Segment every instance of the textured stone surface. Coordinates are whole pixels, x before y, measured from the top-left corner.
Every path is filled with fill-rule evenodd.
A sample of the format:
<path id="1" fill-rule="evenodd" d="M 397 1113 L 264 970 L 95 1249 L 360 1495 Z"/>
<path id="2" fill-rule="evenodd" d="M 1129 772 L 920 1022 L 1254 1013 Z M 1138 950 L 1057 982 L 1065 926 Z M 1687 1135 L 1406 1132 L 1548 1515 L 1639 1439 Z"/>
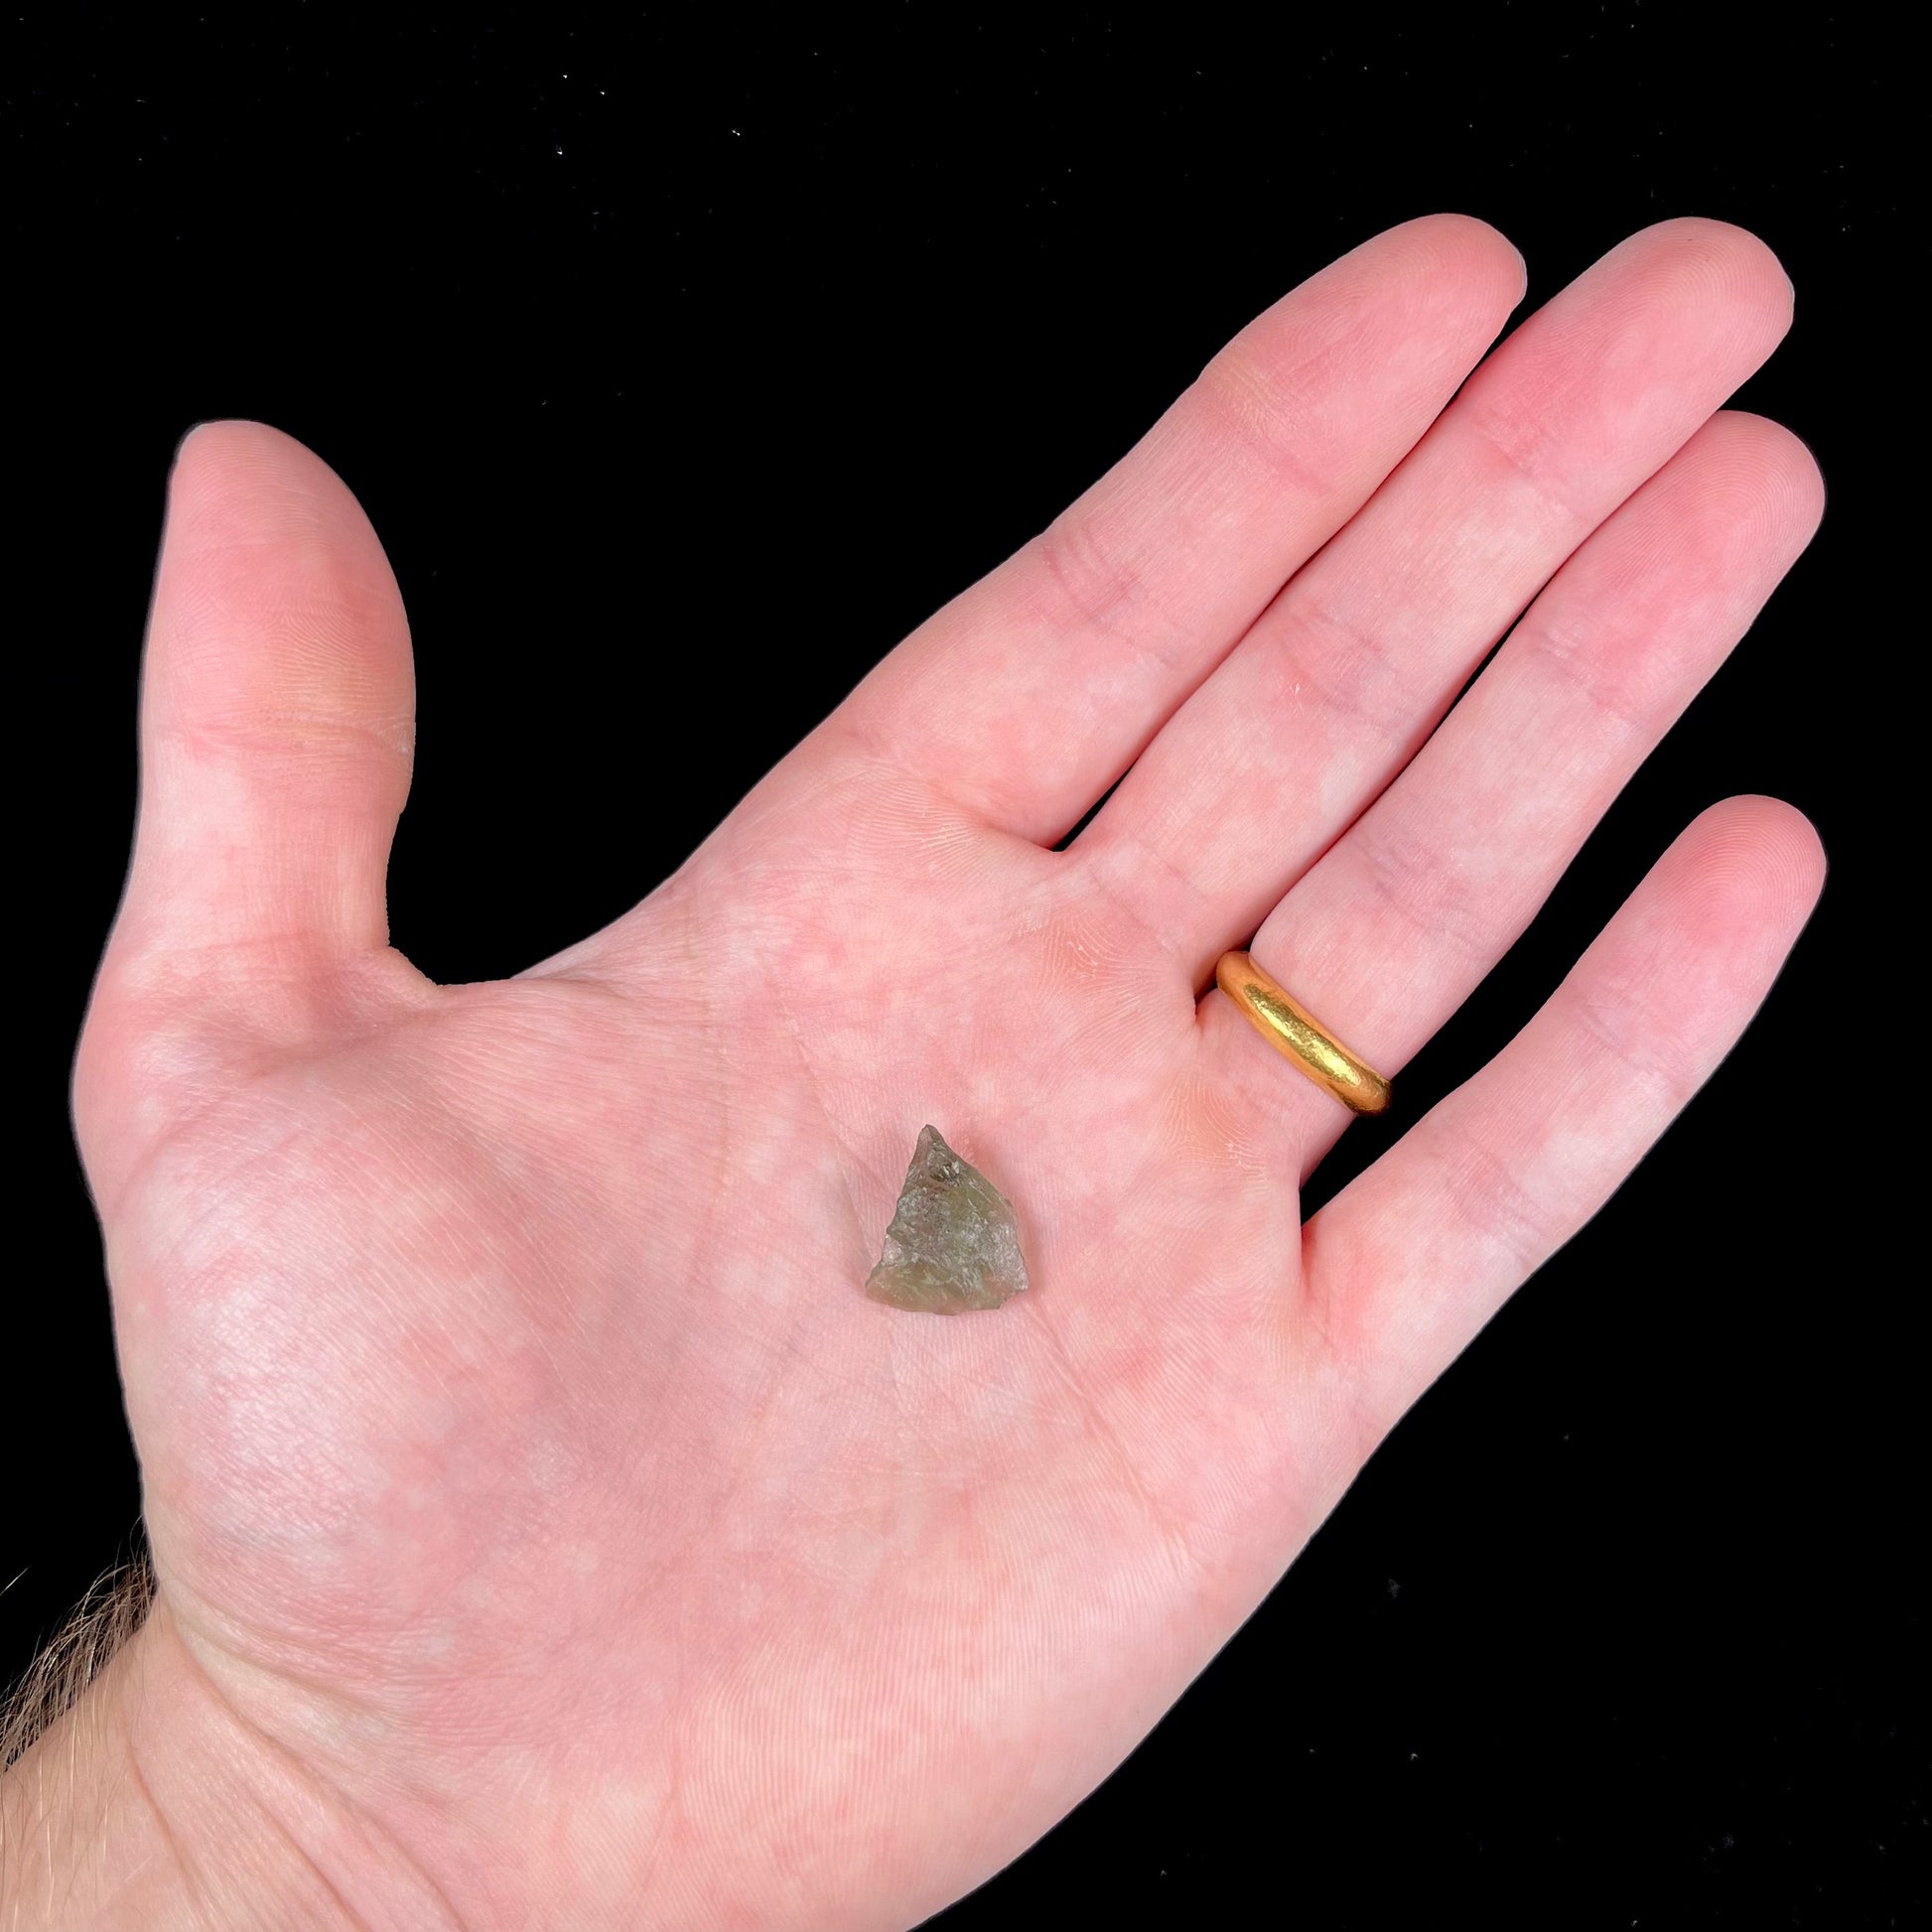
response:
<path id="1" fill-rule="evenodd" d="M 1011 1204 L 986 1177 L 956 1154 L 929 1124 L 921 1132 L 884 1243 L 882 1258 L 865 1283 L 868 1296 L 899 1309 L 947 1314 L 997 1308 L 1030 1285 Z"/>

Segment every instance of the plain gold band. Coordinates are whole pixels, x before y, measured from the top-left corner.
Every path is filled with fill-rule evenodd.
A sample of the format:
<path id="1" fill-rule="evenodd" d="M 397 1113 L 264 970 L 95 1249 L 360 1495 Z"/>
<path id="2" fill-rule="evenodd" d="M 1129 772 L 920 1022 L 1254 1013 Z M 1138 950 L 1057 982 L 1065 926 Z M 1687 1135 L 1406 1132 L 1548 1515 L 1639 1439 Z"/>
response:
<path id="1" fill-rule="evenodd" d="M 1218 960 L 1215 972 L 1216 983 L 1264 1037 L 1311 1079 L 1358 1114 L 1381 1113 L 1390 1103 L 1390 1083 L 1324 1028 L 1243 950 L 1230 950 Z"/>

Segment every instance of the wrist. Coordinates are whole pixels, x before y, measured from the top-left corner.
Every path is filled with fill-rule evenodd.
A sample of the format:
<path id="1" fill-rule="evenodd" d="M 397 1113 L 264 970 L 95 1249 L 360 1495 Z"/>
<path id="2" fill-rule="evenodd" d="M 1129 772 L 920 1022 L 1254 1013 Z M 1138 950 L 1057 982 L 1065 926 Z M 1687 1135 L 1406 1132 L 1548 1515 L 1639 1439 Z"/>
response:
<path id="1" fill-rule="evenodd" d="M 74 1705 L 0 1781 L 0 1924 L 101 1932 L 293 1928 L 318 1931 L 448 1922 L 435 1908 L 419 1914 L 421 1884 L 386 1856 L 349 1810 L 237 1716 L 210 1684 L 180 1638 L 164 1602 L 158 1599 L 148 1619 Z"/>

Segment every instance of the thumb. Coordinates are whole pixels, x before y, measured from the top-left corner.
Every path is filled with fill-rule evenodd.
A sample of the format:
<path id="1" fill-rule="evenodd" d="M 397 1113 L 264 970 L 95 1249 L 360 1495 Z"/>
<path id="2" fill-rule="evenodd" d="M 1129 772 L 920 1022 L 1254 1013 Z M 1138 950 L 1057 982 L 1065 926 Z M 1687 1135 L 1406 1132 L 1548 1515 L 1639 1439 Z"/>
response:
<path id="1" fill-rule="evenodd" d="M 345 483 L 310 450 L 266 424 L 226 420 L 192 431 L 177 455 L 149 625 L 142 691 L 140 811 L 132 870 L 109 955 L 152 957 L 179 990 L 207 992 L 246 985 L 260 969 L 299 979 L 386 944 L 385 872 L 393 833 L 408 789 L 413 734 L 413 676 L 406 619 L 394 577 L 368 519 Z"/>

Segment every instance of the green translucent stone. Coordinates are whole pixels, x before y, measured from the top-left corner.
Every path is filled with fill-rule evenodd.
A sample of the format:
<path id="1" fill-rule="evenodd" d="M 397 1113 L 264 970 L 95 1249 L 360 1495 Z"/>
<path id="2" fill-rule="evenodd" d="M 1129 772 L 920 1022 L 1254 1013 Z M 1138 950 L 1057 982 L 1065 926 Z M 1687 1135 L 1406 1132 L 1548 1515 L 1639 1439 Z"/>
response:
<path id="1" fill-rule="evenodd" d="M 922 1129 L 886 1237 L 882 1257 L 866 1282 L 866 1293 L 874 1299 L 902 1310 L 948 1314 L 997 1308 L 1030 1285 L 1011 1204 L 985 1176 L 955 1153 L 932 1125 Z"/>

